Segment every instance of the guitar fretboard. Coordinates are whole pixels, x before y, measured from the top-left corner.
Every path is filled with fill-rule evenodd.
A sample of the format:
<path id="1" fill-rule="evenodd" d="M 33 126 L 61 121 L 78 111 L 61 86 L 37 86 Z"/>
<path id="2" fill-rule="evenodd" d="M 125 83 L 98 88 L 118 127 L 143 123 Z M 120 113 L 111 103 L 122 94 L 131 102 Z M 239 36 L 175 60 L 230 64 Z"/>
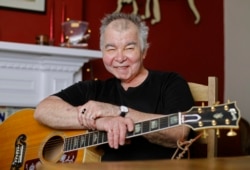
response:
<path id="1" fill-rule="evenodd" d="M 165 129 L 171 127 L 181 125 L 180 118 L 181 113 L 176 113 L 174 114 L 169 115 L 156 119 L 154 119 L 146 121 L 135 123 L 134 130 L 133 132 L 128 132 L 125 138 L 129 138 L 149 133 L 154 132 Z M 65 138 L 64 147 L 64 151 L 71 151 L 76 150 L 82 148 L 98 145 L 102 144 L 107 143 L 107 133 L 103 131 L 92 131 L 88 133 L 81 135 Z"/>

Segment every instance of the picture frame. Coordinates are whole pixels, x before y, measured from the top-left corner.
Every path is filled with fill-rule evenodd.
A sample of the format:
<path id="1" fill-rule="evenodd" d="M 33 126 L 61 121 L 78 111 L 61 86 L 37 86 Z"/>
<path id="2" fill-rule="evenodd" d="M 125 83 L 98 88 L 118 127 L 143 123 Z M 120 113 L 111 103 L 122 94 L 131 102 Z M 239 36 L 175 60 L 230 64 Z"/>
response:
<path id="1" fill-rule="evenodd" d="M 0 0 L 0 8 L 14 9 L 21 10 L 36 12 L 39 12 L 44 13 L 46 10 L 46 0 Z"/>

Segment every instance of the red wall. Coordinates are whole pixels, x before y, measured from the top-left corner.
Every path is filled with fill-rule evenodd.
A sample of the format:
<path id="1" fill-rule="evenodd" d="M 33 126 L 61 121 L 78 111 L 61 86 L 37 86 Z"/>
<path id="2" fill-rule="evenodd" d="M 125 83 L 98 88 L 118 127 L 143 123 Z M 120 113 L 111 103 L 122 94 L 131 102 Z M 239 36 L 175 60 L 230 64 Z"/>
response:
<path id="1" fill-rule="evenodd" d="M 149 41 L 151 46 L 144 64 L 150 69 L 165 70 L 170 70 L 178 72 L 184 76 L 189 81 L 194 81 L 202 83 L 207 83 L 207 76 L 217 76 L 219 79 L 219 98 L 222 103 L 223 101 L 224 77 L 224 55 L 223 0 L 209 0 L 195 1 L 201 16 L 201 22 L 197 25 L 194 24 L 194 16 L 190 9 L 186 0 L 160 0 L 161 16 L 161 22 L 154 25 L 150 25 L 150 20 L 146 21 L 150 28 L 150 32 Z M 47 0 L 47 14 L 42 14 L 6 9 L 0 9 L 0 41 L 8 41 L 28 43 L 34 43 L 36 35 L 43 34 L 49 34 L 49 10 L 53 1 Z M 66 3 L 66 14 L 68 18 L 85 20 L 90 23 L 91 35 L 89 42 L 89 48 L 99 50 L 99 31 L 100 21 L 103 16 L 114 11 L 117 5 L 117 0 L 102 1 L 98 0 L 55 0 L 55 44 L 58 45 L 60 41 L 61 27 L 61 20 L 62 2 Z M 102 79 L 109 75 L 104 70 L 101 60 L 90 62 L 88 65 L 92 65 L 93 69 L 92 76 Z M 139 13 L 143 13 L 145 0 L 137 0 L 139 8 Z M 125 4 L 124 11 L 131 12 L 131 6 Z M 86 79 L 89 73 L 85 74 Z"/>
<path id="2" fill-rule="evenodd" d="M 73 19 L 82 20 L 82 8 L 83 4 L 82 0 L 74 0 L 72 4 L 71 0 L 46 0 L 46 13 L 39 13 L 14 9 L 6 9 L 4 8 L 0 9 L 0 40 L 3 41 L 19 42 L 26 43 L 35 43 L 36 36 L 41 34 L 45 35 L 49 35 L 50 21 L 50 14 L 53 3 L 54 3 L 54 25 L 55 45 L 59 45 L 60 42 L 61 30 L 62 14 L 63 2 L 66 6 L 65 10 L 66 16 Z"/>

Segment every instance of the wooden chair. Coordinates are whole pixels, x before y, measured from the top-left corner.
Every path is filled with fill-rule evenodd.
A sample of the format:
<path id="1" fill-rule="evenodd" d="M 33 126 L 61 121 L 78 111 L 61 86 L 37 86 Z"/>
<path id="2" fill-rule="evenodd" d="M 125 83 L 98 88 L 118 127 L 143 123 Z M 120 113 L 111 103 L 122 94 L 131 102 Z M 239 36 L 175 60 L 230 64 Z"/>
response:
<path id="1" fill-rule="evenodd" d="M 218 100 L 218 82 L 217 77 L 211 76 L 209 77 L 208 78 L 208 84 L 200 84 L 192 82 L 189 82 L 188 84 L 189 86 L 195 102 L 197 103 L 204 102 L 209 106 L 211 106 L 215 104 Z M 217 157 L 217 138 L 216 133 L 214 129 L 208 129 L 207 132 L 208 136 L 202 141 L 206 143 L 207 147 L 207 158 Z M 201 141 L 196 141 L 199 142 Z"/>

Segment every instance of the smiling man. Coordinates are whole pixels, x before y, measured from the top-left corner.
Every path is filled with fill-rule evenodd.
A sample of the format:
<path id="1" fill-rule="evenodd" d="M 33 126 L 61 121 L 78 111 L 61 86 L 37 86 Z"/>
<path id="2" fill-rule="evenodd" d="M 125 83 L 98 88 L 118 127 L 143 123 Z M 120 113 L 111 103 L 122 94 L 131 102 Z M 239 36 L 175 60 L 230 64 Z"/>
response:
<path id="1" fill-rule="evenodd" d="M 106 69 L 115 77 L 105 80 L 91 80 L 79 82 L 61 91 L 46 98 L 38 104 L 35 113 L 35 117 L 39 122 L 56 129 L 82 129 L 103 131 L 107 133 L 107 139 L 108 143 L 98 146 L 104 150 L 102 161 L 144 160 L 155 159 L 166 159 L 171 158 L 177 146 L 177 140 L 186 138 L 189 132 L 189 128 L 181 125 L 151 133 L 142 133 L 145 131 L 144 126 L 135 126 L 135 123 L 154 119 L 158 119 L 165 115 L 190 109 L 193 105 L 193 99 L 187 83 L 179 74 L 172 72 L 162 72 L 145 69 L 143 62 L 146 57 L 148 47 L 149 47 L 147 40 L 149 30 L 145 23 L 141 22 L 140 17 L 132 14 L 116 13 L 104 16 L 100 30 L 100 46 L 103 56 L 103 62 Z M 160 122 L 153 121 L 148 124 L 146 131 L 150 131 L 150 129 L 160 129 Z M 143 134 L 132 138 L 126 139 L 127 133 L 132 134 Z"/>

